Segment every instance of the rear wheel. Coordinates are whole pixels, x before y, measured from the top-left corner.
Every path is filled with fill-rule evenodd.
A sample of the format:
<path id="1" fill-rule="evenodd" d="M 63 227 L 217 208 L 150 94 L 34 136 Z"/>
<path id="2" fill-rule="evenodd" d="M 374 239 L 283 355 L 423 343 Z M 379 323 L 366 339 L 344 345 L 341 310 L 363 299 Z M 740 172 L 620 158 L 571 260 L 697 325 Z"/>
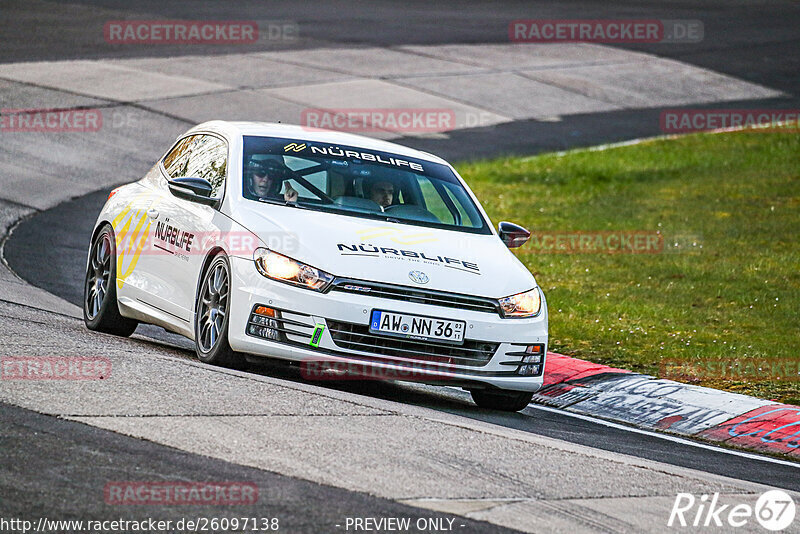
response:
<path id="1" fill-rule="evenodd" d="M 228 330 L 230 306 L 231 280 L 229 263 L 226 256 L 220 252 L 211 262 L 201 279 L 195 310 L 195 345 L 198 358 L 205 363 L 235 368 L 242 368 L 245 363 L 243 356 L 231 349 L 228 339 Z"/>
<path id="2" fill-rule="evenodd" d="M 136 320 L 123 317 L 120 313 L 117 302 L 116 285 L 116 259 L 115 240 L 112 227 L 106 223 L 101 229 L 91 246 L 89 260 L 86 272 L 83 305 L 83 315 L 86 326 L 91 330 L 127 337 L 134 332 L 138 324 Z"/>
<path id="3" fill-rule="evenodd" d="M 524 392 L 497 390 L 472 390 L 470 392 L 474 401 L 479 407 L 488 409 L 513 412 L 522 410 L 532 401 L 533 392 Z"/>

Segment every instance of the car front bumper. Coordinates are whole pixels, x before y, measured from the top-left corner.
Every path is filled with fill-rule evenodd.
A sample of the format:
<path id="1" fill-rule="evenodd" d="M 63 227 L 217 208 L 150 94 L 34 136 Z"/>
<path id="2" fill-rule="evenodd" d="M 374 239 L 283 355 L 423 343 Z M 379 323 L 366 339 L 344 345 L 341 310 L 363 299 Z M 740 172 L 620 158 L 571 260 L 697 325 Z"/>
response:
<path id="1" fill-rule="evenodd" d="M 303 375 L 310 379 L 331 379 L 337 376 L 320 370 L 326 368 L 340 371 L 357 369 L 362 377 L 391 380 L 409 380 L 474 388 L 490 387 L 520 391 L 536 391 L 541 387 L 548 336 L 546 303 L 543 298 L 542 310 L 537 317 L 522 319 L 503 319 L 498 314 L 333 290 L 321 293 L 270 280 L 258 273 L 251 259 L 231 257 L 232 279 L 228 337 L 231 347 L 239 352 L 300 362 Z M 439 318 L 466 321 L 465 342 L 460 346 L 402 340 L 371 334 L 368 330 L 371 312 L 375 309 Z M 540 345 L 541 355 L 538 371 L 520 376 L 522 355 L 527 346 Z M 255 319 L 259 324 L 252 323 L 254 308 L 262 306 L 278 311 L 275 321 L 265 318 Z M 269 328 L 267 336 L 280 339 L 264 338 L 264 328 Z"/>

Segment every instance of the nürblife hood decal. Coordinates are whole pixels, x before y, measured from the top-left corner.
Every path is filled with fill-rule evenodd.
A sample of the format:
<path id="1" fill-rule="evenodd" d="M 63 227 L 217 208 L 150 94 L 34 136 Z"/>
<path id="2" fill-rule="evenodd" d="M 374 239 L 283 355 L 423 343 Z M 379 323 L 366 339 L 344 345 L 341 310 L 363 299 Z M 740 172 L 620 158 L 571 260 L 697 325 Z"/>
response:
<path id="1" fill-rule="evenodd" d="M 340 255 L 347 256 L 355 255 L 394 260 L 408 261 L 411 266 L 422 264 L 441 266 L 480 275 L 480 269 L 477 263 L 430 252 L 425 252 L 391 247 L 375 246 L 371 244 L 357 243 L 337 243 L 336 247 Z"/>

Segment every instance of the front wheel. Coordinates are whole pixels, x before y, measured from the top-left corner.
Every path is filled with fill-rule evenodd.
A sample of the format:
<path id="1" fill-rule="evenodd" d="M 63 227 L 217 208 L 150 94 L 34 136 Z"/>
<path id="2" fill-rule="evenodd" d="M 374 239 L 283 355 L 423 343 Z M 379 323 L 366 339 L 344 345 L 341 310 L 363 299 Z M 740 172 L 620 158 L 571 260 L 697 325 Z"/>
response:
<path id="1" fill-rule="evenodd" d="M 237 368 L 243 367 L 245 361 L 242 355 L 232 350 L 228 340 L 228 330 L 230 307 L 231 281 L 229 261 L 226 256 L 221 253 L 214 258 L 201 279 L 195 309 L 195 346 L 198 357 L 202 362 L 226 367 Z"/>
<path id="2" fill-rule="evenodd" d="M 85 280 L 83 304 L 83 314 L 85 325 L 91 330 L 127 337 L 134 332 L 138 324 L 136 320 L 123 317 L 120 313 L 117 302 L 116 283 L 116 260 L 115 241 L 112 226 L 105 224 L 91 245 Z"/>
<path id="3" fill-rule="evenodd" d="M 523 409 L 532 401 L 533 392 L 502 391 L 504 390 L 472 390 L 470 392 L 474 401 L 479 407 L 488 409 L 513 412 L 519 411 Z"/>

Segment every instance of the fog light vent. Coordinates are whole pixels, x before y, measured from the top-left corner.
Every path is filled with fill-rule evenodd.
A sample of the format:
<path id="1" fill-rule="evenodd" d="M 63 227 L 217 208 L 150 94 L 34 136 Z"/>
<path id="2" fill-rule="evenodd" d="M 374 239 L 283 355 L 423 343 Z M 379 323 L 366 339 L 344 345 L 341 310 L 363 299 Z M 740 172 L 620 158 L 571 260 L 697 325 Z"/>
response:
<path id="1" fill-rule="evenodd" d="M 280 326 L 276 319 L 279 318 L 279 312 L 276 310 L 261 305 L 254 307 L 249 319 L 247 329 L 248 334 L 270 340 L 280 341 L 280 333 L 278 329 Z"/>
<path id="2" fill-rule="evenodd" d="M 522 365 L 519 367 L 518 374 L 525 376 L 537 376 L 542 373 L 544 365 L 544 344 L 534 344 L 527 347 L 521 361 Z"/>
<path id="3" fill-rule="evenodd" d="M 540 373 L 540 365 L 536 364 L 530 365 L 522 365 L 519 369 L 519 374 L 523 376 L 538 376 Z"/>

